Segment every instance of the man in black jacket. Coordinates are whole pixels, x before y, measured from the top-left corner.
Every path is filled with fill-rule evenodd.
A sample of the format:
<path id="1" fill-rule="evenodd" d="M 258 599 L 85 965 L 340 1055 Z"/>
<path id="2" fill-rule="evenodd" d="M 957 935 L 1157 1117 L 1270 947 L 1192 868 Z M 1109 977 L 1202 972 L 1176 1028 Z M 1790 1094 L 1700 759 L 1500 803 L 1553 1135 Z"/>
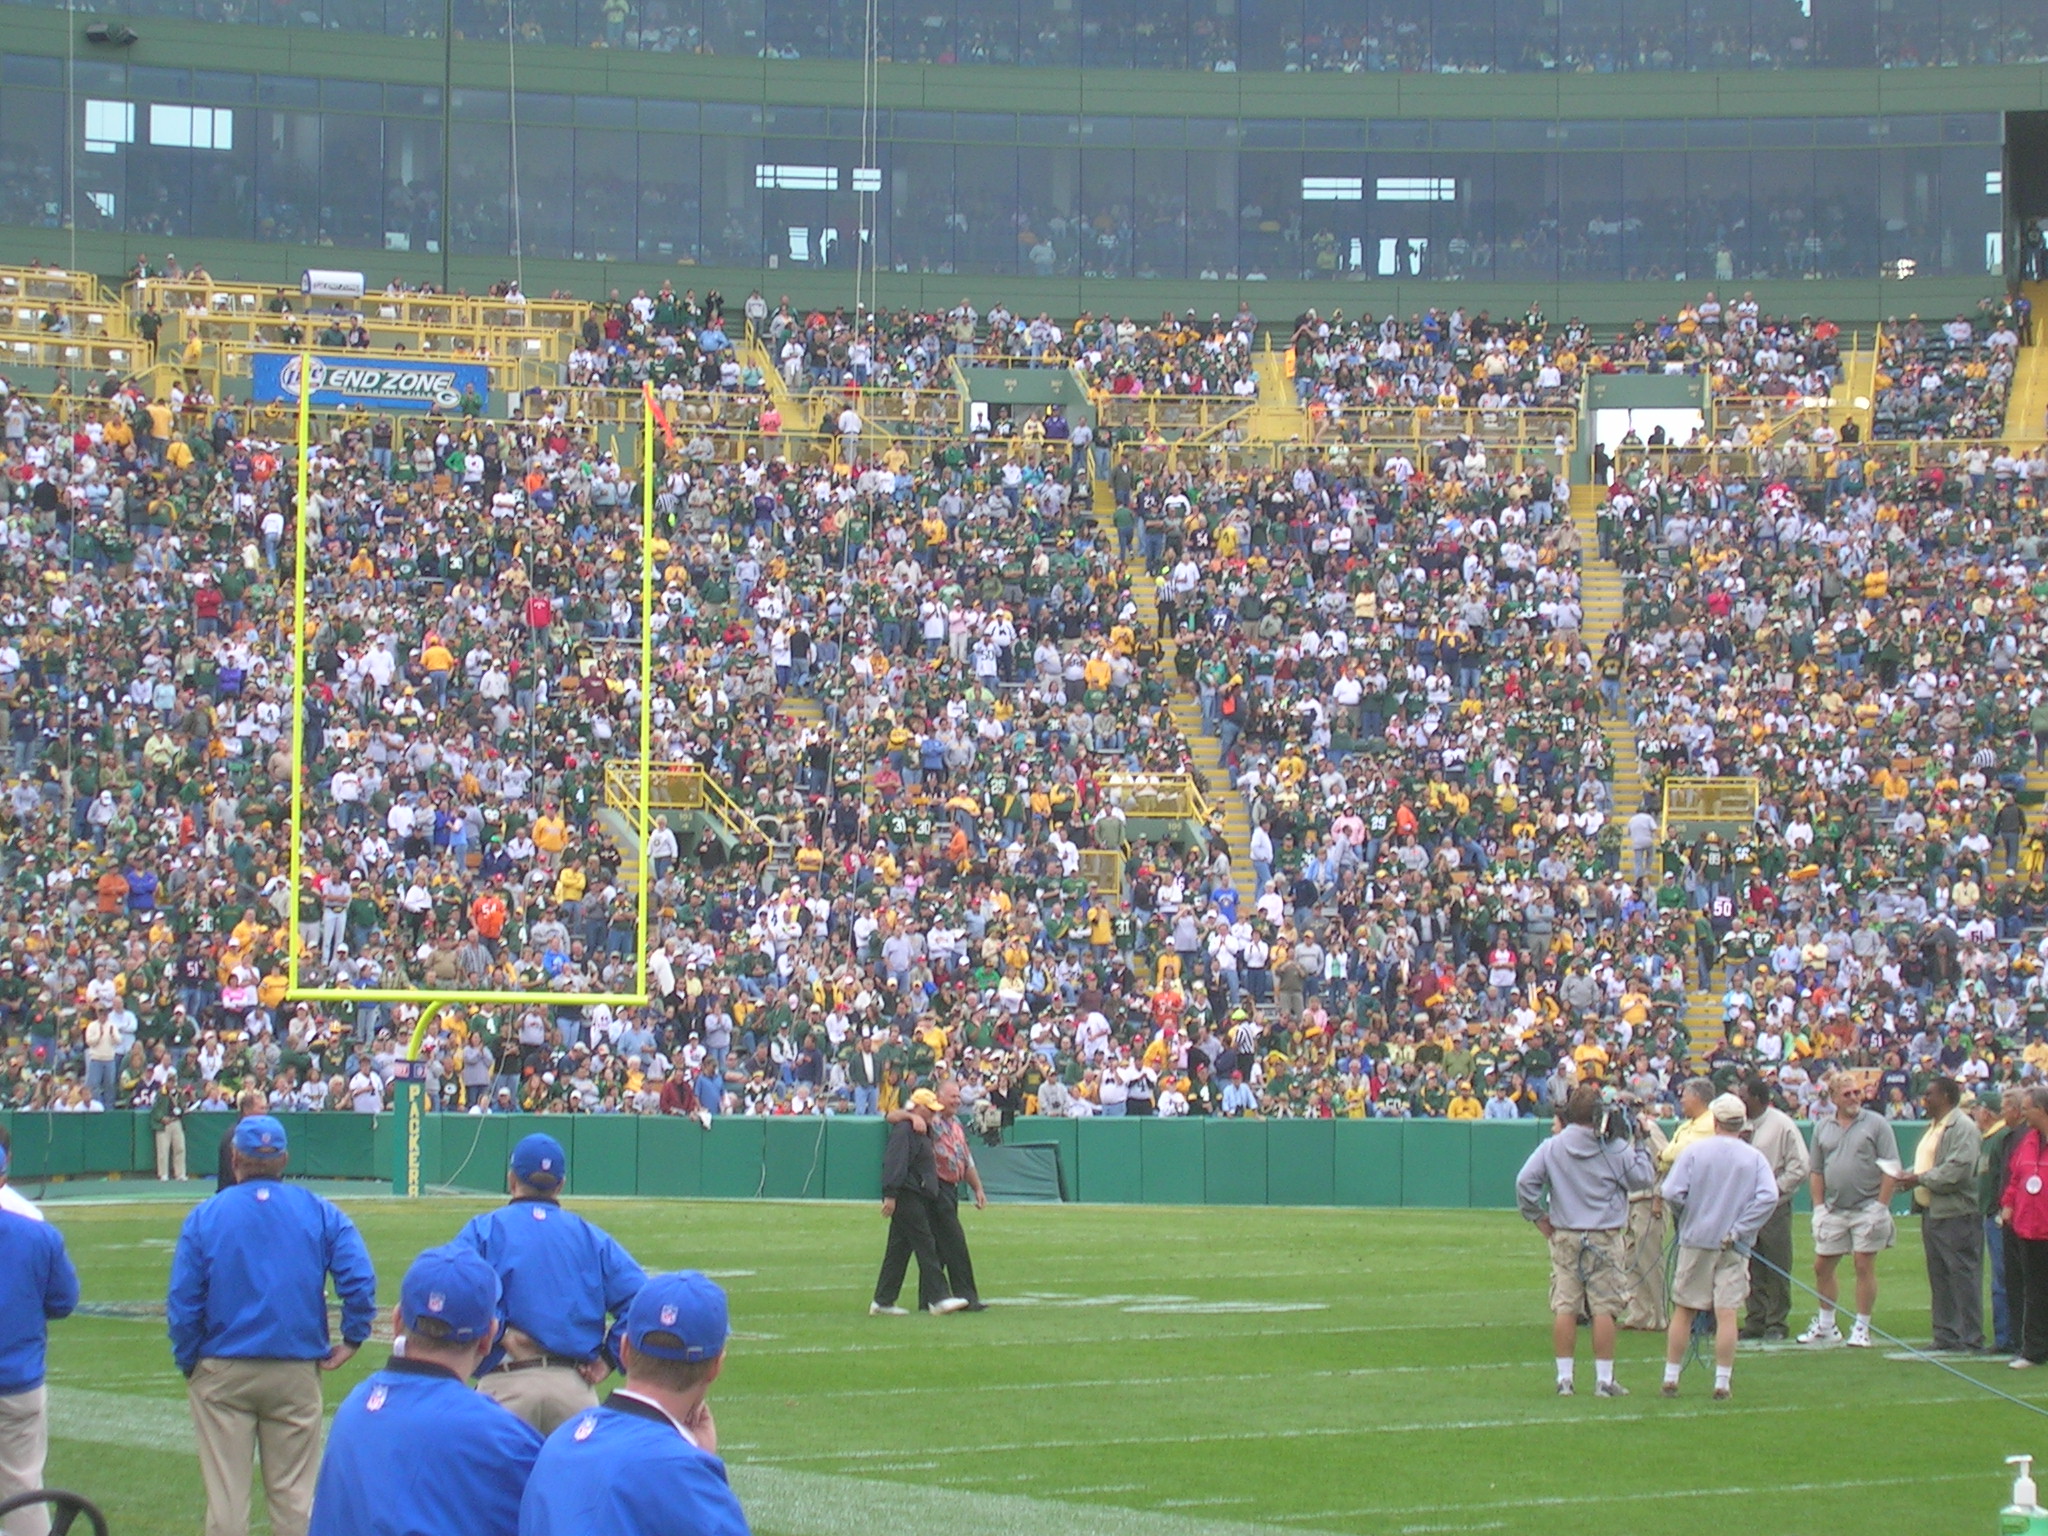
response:
<path id="1" fill-rule="evenodd" d="M 924 1310 L 940 1314 L 958 1311 L 969 1305 L 965 1298 L 949 1296 L 933 1229 L 933 1209 L 941 1194 L 930 1134 L 909 1118 L 892 1124 L 883 1160 L 883 1214 L 891 1220 L 888 1241 L 870 1310 L 870 1315 L 908 1315 L 896 1303 L 913 1253 L 918 1260 L 920 1304 Z M 938 1117 L 943 1105 L 929 1089 L 919 1089 L 912 1095 L 911 1108 L 921 1116 L 927 1129 Z"/>

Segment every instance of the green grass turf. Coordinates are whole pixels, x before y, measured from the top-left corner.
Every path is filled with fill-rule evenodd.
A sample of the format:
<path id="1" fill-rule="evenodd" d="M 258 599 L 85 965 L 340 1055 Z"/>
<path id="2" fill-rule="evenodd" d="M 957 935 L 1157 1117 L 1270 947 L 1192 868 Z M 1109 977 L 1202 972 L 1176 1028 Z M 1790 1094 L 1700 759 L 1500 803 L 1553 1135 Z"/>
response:
<path id="1" fill-rule="evenodd" d="M 1579 1397 L 1553 1396 L 1541 1242 L 1510 1214 L 1226 1208 L 1012 1207 L 967 1214 L 987 1314 L 874 1320 L 864 1315 L 885 1228 L 871 1205 L 594 1201 L 580 1204 L 651 1268 L 699 1266 L 725 1279 L 738 1335 L 713 1400 L 726 1453 L 760 1532 L 900 1531 L 889 1506 L 911 1486 L 949 1492 L 952 1523 L 998 1530 L 1185 1536 L 1328 1532 L 1678 1533 L 1726 1517 L 1748 1536 L 1797 1536 L 1851 1522 L 1861 1534 L 1994 1530 L 2008 1452 L 2048 1453 L 2048 1422 L 1926 1365 L 1849 1350 L 1744 1354 L 1732 1404 L 1709 1402 L 1710 1377 L 1689 1371 L 1679 1402 L 1657 1396 L 1661 1340 L 1624 1334 L 1621 1401 L 1595 1400 L 1584 1340 Z M 162 1300 L 180 1209 L 106 1204 L 54 1206 L 96 1315 L 54 1328 L 52 1481 L 103 1501 L 117 1536 L 197 1531 L 203 1504 L 160 1319 L 135 1314 Z M 385 1306 L 410 1255 L 451 1235 L 480 1202 L 349 1202 L 375 1257 Z M 1903 1245 L 1882 1259 L 1879 1324 L 1919 1341 L 1928 1330 L 1917 1234 L 1902 1221 Z M 2048 1402 L 2048 1380 L 1989 1361 L 1964 1367 L 1974 1377 Z M 376 1344 L 327 1383 L 331 1403 L 385 1354 Z M 1696 1495 L 1720 1487 L 1753 1491 L 1710 1512 Z"/>

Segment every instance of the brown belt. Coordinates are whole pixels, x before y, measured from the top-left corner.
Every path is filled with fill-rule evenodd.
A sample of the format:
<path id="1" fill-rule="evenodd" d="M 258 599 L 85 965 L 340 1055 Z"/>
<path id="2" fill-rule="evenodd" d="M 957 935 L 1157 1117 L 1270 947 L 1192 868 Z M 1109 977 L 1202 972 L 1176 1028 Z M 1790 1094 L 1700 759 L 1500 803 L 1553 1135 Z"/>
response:
<path id="1" fill-rule="evenodd" d="M 568 1357 L 545 1354 L 534 1358 L 506 1361 L 498 1368 L 500 1372 L 508 1373 L 540 1368 L 558 1368 L 580 1371 L 584 1363 Z"/>

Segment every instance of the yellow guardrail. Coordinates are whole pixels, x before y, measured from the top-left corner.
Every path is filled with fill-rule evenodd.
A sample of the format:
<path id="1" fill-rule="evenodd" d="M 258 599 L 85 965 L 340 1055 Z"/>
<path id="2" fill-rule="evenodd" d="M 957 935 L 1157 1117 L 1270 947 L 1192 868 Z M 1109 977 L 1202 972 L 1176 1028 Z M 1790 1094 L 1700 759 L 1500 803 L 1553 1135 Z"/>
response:
<path id="1" fill-rule="evenodd" d="M 1206 825 L 1211 813 L 1209 804 L 1193 775 L 1184 773 L 1120 772 L 1104 774 L 1101 781 L 1103 797 L 1108 803 L 1120 806 L 1127 818 L 1177 820 L 1190 820 Z"/>
<path id="2" fill-rule="evenodd" d="M 1757 447 L 1721 448 L 1710 445 L 1656 448 L 1632 448 L 1615 455 L 1618 472 L 1648 461 L 1662 466 L 1666 473 L 1689 474 L 1701 472 L 1815 479 L 1826 478 L 1832 461 L 1841 468 L 1859 460 L 1867 469 L 1903 469 L 1916 474 L 1932 466 L 1952 471 L 1963 467 L 1973 449 L 1994 458 L 2007 448 L 2004 439 L 1903 439 L 1869 441 L 1826 448 L 1799 441 Z"/>
<path id="3" fill-rule="evenodd" d="M 129 283 L 122 292 L 126 308 L 138 312 L 152 303 L 165 315 L 196 309 L 214 317 L 281 315 L 280 302 L 297 315 L 331 313 L 339 310 L 362 315 L 367 323 L 382 322 L 402 327 L 433 327 L 528 330 L 574 335 L 594 307 L 586 301 L 411 293 L 393 294 L 369 291 L 353 299 L 323 299 L 304 295 L 295 287 L 206 280 L 152 278 Z"/>
<path id="4" fill-rule="evenodd" d="M 771 840 L 758 822 L 700 765 L 684 763 L 656 763 L 651 766 L 647 810 L 685 810 L 705 812 L 740 841 L 765 844 Z M 604 770 L 604 798 L 608 807 L 637 818 L 643 813 L 639 798 L 640 764 L 634 760 L 608 760 Z"/>
<path id="5" fill-rule="evenodd" d="M 0 332 L 0 360 L 17 367 L 38 366 L 85 369 L 99 372 L 112 371 L 126 377 L 149 363 L 148 350 L 133 340 L 76 336 Z"/>
<path id="6" fill-rule="evenodd" d="M 161 344 L 176 347 L 195 334 L 206 343 L 240 343 L 246 346 L 271 347 L 306 345 L 328 352 L 345 346 L 345 340 L 320 338 L 330 328 L 344 336 L 359 317 L 374 350 L 451 357 L 499 358 L 558 365 L 575 345 L 568 332 L 499 329 L 473 324 L 398 322 L 369 316 L 257 312 L 188 310 L 166 313 Z M 298 327 L 304 343 L 283 339 L 288 326 Z"/>
<path id="7" fill-rule="evenodd" d="M 1166 441 L 1201 442 L 1218 439 L 1232 427 L 1246 428 L 1259 403 L 1256 396 L 1227 396 L 1117 395 L 1098 392 L 1093 397 L 1098 427 L 1107 426 L 1120 432 L 1137 431 Z"/>
<path id="8" fill-rule="evenodd" d="M 1126 859 L 1121 850 L 1088 848 L 1079 850 L 1079 871 L 1094 892 L 1106 896 L 1121 897 L 1123 890 L 1123 875 Z"/>
<path id="9" fill-rule="evenodd" d="M 0 266 L 0 304 L 34 303 L 45 307 L 52 302 L 96 308 L 116 308 L 94 274 L 39 267 Z"/>

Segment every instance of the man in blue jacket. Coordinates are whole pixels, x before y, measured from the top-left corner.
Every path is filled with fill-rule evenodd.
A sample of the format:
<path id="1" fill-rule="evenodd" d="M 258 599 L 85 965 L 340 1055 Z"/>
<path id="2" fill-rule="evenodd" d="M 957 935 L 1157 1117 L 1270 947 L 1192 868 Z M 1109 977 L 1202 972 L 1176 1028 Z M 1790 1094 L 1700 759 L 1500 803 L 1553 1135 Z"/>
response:
<path id="1" fill-rule="evenodd" d="M 305 1536 L 318 1470 L 323 1409 L 319 1371 L 340 1368 L 369 1337 L 375 1313 L 375 1274 L 355 1225 L 334 1204 L 282 1180 L 288 1157 L 286 1132 L 271 1115 L 252 1115 L 232 1130 L 235 1185 L 194 1208 L 183 1225 L 173 1261 L 167 1306 L 169 1334 L 177 1367 L 186 1375 L 208 1507 L 204 1536 L 248 1536 L 252 1469 L 260 1447 L 265 1493 L 273 1536 Z M 342 1343 L 330 1341 L 326 1296 L 329 1275 L 342 1304 Z"/>
<path id="2" fill-rule="evenodd" d="M 42 1487 L 47 1445 L 45 1366 L 48 1321 L 69 1316 L 79 1300 L 79 1283 L 59 1230 L 39 1219 L 0 1208 L 0 1501 Z M 5 1525 L 9 1536 L 45 1536 L 49 1526 L 46 1508 L 11 1515 Z M 0 1188 L 4 1188 L 9 1152 L 0 1146 Z"/>
<path id="3" fill-rule="evenodd" d="M 720 1372 L 729 1330 L 724 1291 L 701 1273 L 693 1271 L 658 1275 L 646 1281 L 630 1305 L 621 1352 L 626 1381 L 602 1405 L 577 1414 L 551 1434 L 526 1485 L 519 1536 L 745 1536 L 749 1528 L 716 1450 L 716 1429 L 705 1397 Z"/>
<path id="4" fill-rule="evenodd" d="M 472 1250 L 444 1246 L 421 1253 L 406 1273 L 393 1319 L 395 1335 L 404 1340 L 386 1366 L 356 1386 L 337 1413 L 330 1429 L 312 1509 L 311 1536 L 517 1536 L 521 1497 L 543 1437 L 517 1417 L 471 1388 L 468 1378 L 494 1345 L 501 1285 L 495 1272 Z M 422 1454 L 429 1445 L 446 1446 L 453 1455 Z"/>
<path id="5" fill-rule="evenodd" d="M 513 1150 L 508 1178 L 509 1205 L 467 1222 L 453 1242 L 480 1254 L 502 1280 L 500 1316 L 505 1327 L 499 1345 L 482 1363 L 481 1389 L 545 1435 L 570 1416 L 597 1403 L 593 1389 L 616 1365 L 618 1335 L 627 1307 L 646 1278 L 643 1270 L 614 1238 L 558 1203 L 566 1178 L 566 1155 L 555 1138 L 537 1133 L 521 1140 Z"/>

